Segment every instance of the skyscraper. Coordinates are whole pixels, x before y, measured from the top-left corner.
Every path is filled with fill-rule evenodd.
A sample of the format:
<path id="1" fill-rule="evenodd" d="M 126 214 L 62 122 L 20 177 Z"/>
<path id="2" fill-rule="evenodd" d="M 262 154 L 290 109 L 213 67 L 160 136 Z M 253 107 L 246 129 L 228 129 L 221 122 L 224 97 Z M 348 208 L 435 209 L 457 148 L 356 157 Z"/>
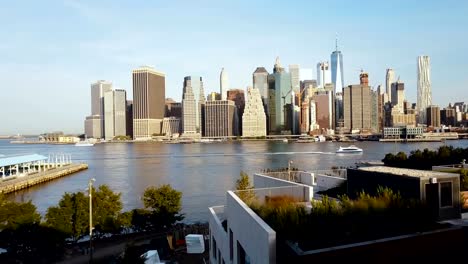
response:
<path id="1" fill-rule="evenodd" d="M 343 97 L 344 119 L 344 128 L 351 132 L 354 130 L 371 130 L 372 124 L 372 113 L 371 93 L 370 86 L 360 85 L 351 85 L 343 88 Z"/>
<path id="2" fill-rule="evenodd" d="M 245 106 L 244 112 L 242 118 L 242 137 L 257 137 L 266 136 L 266 117 L 261 96 L 259 90 L 255 88 L 249 88 L 247 91 L 247 96 L 248 100 Z"/>
<path id="3" fill-rule="evenodd" d="M 134 139 L 149 139 L 154 134 L 161 134 L 161 124 L 164 117 L 165 109 L 165 74 L 161 72 L 157 71 L 153 68 L 148 66 L 143 66 L 132 71 L 133 83 L 133 131 Z"/>
<path id="4" fill-rule="evenodd" d="M 391 102 L 393 106 L 396 110 L 397 111 L 402 114 L 404 113 L 404 108 L 403 104 L 405 99 L 404 96 L 404 83 L 399 80 L 396 82 L 392 83 L 392 87 L 391 92 L 392 96 L 391 98 Z"/>
<path id="5" fill-rule="evenodd" d="M 419 56 L 418 59 L 417 74 L 418 78 L 417 83 L 417 107 L 418 111 L 417 112 L 419 115 L 418 122 L 423 124 L 427 124 L 426 110 L 432 103 L 432 98 L 430 73 L 431 69 L 430 64 L 430 56 Z"/>
<path id="6" fill-rule="evenodd" d="M 341 51 L 338 50 L 338 43 L 337 45 L 338 40 L 336 39 L 335 51 L 332 52 L 331 57 L 331 73 L 332 83 L 334 84 L 335 88 L 335 93 L 340 92 L 342 92 L 342 88 L 344 87 L 344 83 L 343 62 L 343 57 Z"/>
<path id="7" fill-rule="evenodd" d="M 236 108 L 237 116 L 236 114 L 237 119 L 235 120 L 236 124 L 236 126 L 238 129 L 239 134 L 242 134 L 242 121 L 241 119 L 243 115 L 245 106 L 245 99 L 244 90 L 242 89 L 231 89 L 227 91 L 227 100 L 229 100 L 234 101 Z"/>
<path id="8" fill-rule="evenodd" d="M 326 85 L 324 84 L 332 83 L 330 67 L 328 62 L 319 62 L 317 65 L 317 79 L 318 87 L 323 87 Z"/>
<path id="9" fill-rule="evenodd" d="M 104 138 L 104 94 L 107 92 L 112 90 L 112 83 L 104 80 L 99 80 L 91 84 L 91 116 L 87 117 L 85 123 L 88 122 L 88 125 L 85 124 L 85 132 L 86 136 L 96 138 Z M 86 133 L 86 127 L 88 128 Z"/>
<path id="10" fill-rule="evenodd" d="M 202 134 L 202 123 L 201 119 L 202 113 L 202 105 L 205 104 L 204 90 L 202 77 L 196 76 L 188 76 L 184 78 L 183 91 L 182 109 L 183 115 L 182 121 L 183 125 L 183 133 L 187 135 L 192 134 Z"/>
<path id="11" fill-rule="evenodd" d="M 426 112 L 427 126 L 430 127 L 437 128 L 435 127 L 440 127 L 441 123 L 440 114 L 440 110 L 439 106 L 431 105 L 426 108 Z"/>
<path id="12" fill-rule="evenodd" d="M 227 92 L 229 89 L 229 79 L 227 71 L 223 68 L 220 74 L 220 88 L 221 98 L 222 100 L 226 100 L 227 98 Z"/>
<path id="13" fill-rule="evenodd" d="M 104 95 L 104 137 L 106 140 L 110 140 L 117 136 L 126 136 L 126 90 L 117 89 L 115 90 L 106 92 Z"/>
<path id="14" fill-rule="evenodd" d="M 291 86 L 293 90 L 295 93 L 299 93 L 300 91 L 300 66 L 296 64 L 294 65 L 289 65 L 289 72 L 291 76 Z"/>
<path id="15" fill-rule="evenodd" d="M 386 87 L 387 101 L 392 101 L 392 91 L 391 87 L 393 82 L 394 82 L 395 77 L 395 73 L 393 69 L 390 68 L 386 70 Z"/>
<path id="16" fill-rule="evenodd" d="M 254 71 L 252 75 L 253 79 L 253 87 L 254 89 L 258 89 L 260 94 L 262 98 L 262 100 L 265 100 L 265 98 L 268 98 L 268 71 L 263 67 L 257 67 L 255 71 Z"/>
<path id="17" fill-rule="evenodd" d="M 235 121 L 236 119 L 236 108 L 234 102 L 229 100 L 218 100 L 216 101 L 207 101 L 204 108 L 205 114 L 205 124 L 204 128 L 206 137 L 222 137 L 237 136 L 238 132 Z"/>
<path id="18" fill-rule="evenodd" d="M 285 130 L 286 126 L 286 119 L 288 118 L 293 119 L 292 114 L 290 117 L 286 115 L 287 111 L 285 111 L 286 105 L 293 103 L 292 98 L 291 75 L 282 68 L 280 62 L 279 57 L 277 57 L 275 63 L 273 73 L 268 77 L 269 82 L 270 94 L 273 87 L 274 93 L 274 102 L 275 106 L 273 108 L 270 104 L 270 125 L 275 127 L 272 127 L 272 131 L 279 132 Z M 271 120 L 274 115 L 275 120 L 273 121 Z M 274 108 L 275 113 L 272 113 L 273 109 Z M 271 94 L 269 98 L 272 98 Z"/>

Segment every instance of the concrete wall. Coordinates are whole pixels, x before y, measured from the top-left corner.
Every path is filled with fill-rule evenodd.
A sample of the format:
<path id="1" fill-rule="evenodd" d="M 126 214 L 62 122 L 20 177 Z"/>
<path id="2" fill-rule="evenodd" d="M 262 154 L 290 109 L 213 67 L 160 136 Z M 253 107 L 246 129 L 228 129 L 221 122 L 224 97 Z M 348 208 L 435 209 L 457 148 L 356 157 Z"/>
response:
<path id="1" fill-rule="evenodd" d="M 213 207 L 209 208 L 210 213 L 209 217 L 210 237 L 210 247 L 209 249 L 210 263 L 218 263 L 218 259 L 221 257 L 225 263 L 229 263 L 229 238 L 227 233 L 222 226 L 221 219 L 219 219 L 216 213 L 220 208 L 224 208 L 224 206 L 220 206 L 218 207 Z M 214 244 L 213 240 L 217 241 L 216 242 L 216 246 L 215 251 L 218 258 L 215 258 L 213 250 Z M 221 256 L 218 255 L 218 252 L 220 252 Z"/>
<path id="2" fill-rule="evenodd" d="M 276 263 L 276 232 L 270 227 L 257 215 L 236 195 L 232 191 L 228 191 L 227 196 L 227 204 L 225 213 L 226 213 L 228 221 L 228 235 L 230 230 L 232 230 L 233 236 L 233 263 L 239 263 L 238 258 L 238 253 L 237 242 L 242 245 L 252 264 L 272 263 L 272 264 Z M 226 251 L 222 254 L 227 264 L 230 263 L 229 248 L 229 236 L 227 239 L 228 246 Z"/>
<path id="3" fill-rule="evenodd" d="M 332 188 L 337 187 L 341 184 L 347 181 L 343 178 L 330 176 L 322 174 L 315 174 L 316 184 L 317 184 L 316 191 L 324 191 Z"/>
<path id="4" fill-rule="evenodd" d="M 313 186 L 292 182 L 260 174 L 254 174 L 254 185 L 255 189 L 267 188 L 286 187 L 304 187 L 304 192 L 293 191 L 290 189 L 279 190 L 275 190 L 275 195 L 284 195 L 293 196 L 302 200 L 303 199 L 309 201 L 313 199 L 314 190 Z M 302 175 L 304 179 L 308 178 L 306 175 Z M 313 181 L 314 180 L 309 178 L 309 181 Z"/>

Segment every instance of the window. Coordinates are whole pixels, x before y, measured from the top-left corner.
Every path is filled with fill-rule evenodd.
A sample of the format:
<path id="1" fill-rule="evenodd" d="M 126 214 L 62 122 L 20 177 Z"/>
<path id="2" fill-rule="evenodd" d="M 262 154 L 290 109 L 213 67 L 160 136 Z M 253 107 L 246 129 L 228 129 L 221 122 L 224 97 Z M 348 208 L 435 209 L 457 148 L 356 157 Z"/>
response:
<path id="1" fill-rule="evenodd" d="M 232 262 L 233 258 L 233 233 L 231 229 L 229 229 L 229 233 L 230 245 L 230 259 Z"/>
<path id="2" fill-rule="evenodd" d="M 212 252 L 214 259 L 217 259 L 216 250 L 217 247 L 215 238 L 213 236 L 212 238 L 212 242 L 213 240 L 212 247 Z"/>
<path id="3" fill-rule="evenodd" d="M 440 207 L 448 207 L 453 206 L 452 187 L 452 183 L 450 182 L 441 182 L 440 185 Z"/>
<path id="4" fill-rule="evenodd" d="M 241 264 L 250 264 L 250 257 L 248 256 L 243 248 L 239 242 L 238 240 L 237 242 L 238 259 L 238 263 Z"/>

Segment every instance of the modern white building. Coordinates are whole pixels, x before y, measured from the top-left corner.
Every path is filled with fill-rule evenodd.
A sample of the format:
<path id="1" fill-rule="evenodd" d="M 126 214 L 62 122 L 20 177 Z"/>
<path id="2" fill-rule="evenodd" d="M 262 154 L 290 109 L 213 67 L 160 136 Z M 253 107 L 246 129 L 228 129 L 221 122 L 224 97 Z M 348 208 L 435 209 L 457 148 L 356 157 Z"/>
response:
<path id="1" fill-rule="evenodd" d="M 121 89 L 117 89 L 112 91 L 107 91 L 104 95 L 104 137 L 106 140 L 110 140 L 117 136 L 126 136 L 126 91 Z"/>
<path id="2" fill-rule="evenodd" d="M 390 68 L 386 70 L 386 94 L 387 98 L 386 102 L 391 102 L 392 100 L 392 85 L 395 81 L 395 73 L 393 69 Z"/>
<path id="3" fill-rule="evenodd" d="M 182 131 L 185 136 L 200 136 L 202 132 L 202 122 L 201 118 L 202 114 L 202 105 L 204 105 L 206 101 L 204 95 L 204 89 L 203 84 L 202 77 L 196 76 L 188 76 L 184 78 L 182 106 Z"/>
<path id="4" fill-rule="evenodd" d="M 276 255 L 276 232 L 242 200 L 246 197 L 245 193 L 248 192 L 255 196 L 258 202 L 264 203 L 267 197 L 286 195 L 296 198 L 300 201 L 308 203 L 313 199 L 314 187 L 316 185 L 314 175 L 311 173 L 299 172 L 294 174 L 300 183 L 290 181 L 262 174 L 254 174 L 254 185 L 256 189 L 245 191 L 228 191 L 226 195 L 226 205 L 210 207 L 209 223 L 210 235 L 210 263 L 231 263 L 274 264 L 277 262 Z"/>
<path id="5" fill-rule="evenodd" d="M 229 87 L 229 79 L 227 71 L 223 68 L 220 74 L 220 86 L 221 100 L 227 100 L 227 92 L 230 88 Z"/>
<path id="6" fill-rule="evenodd" d="M 431 81 L 431 77 L 430 72 L 431 72 L 430 61 L 430 56 L 419 56 L 418 59 L 417 71 L 418 75 L 417 84 L 417 112 L 419 116 L 418 121 L 421 124 L 427 124 L 426 110 L 432 103 Z"/>
<path id="7" fill-rule="evenodd" d="M 255 88 L 247 88 L 247 99 L 244 111 L 242 118 L 242 125 L 243 129 L 242 134 L 243 137 L 257 137 L 266 136 L 266 117 L 261 96 L 259 90 Z"/>
<path id="8" fill-rule="evenodd" d="M 330 66 L 328 61 L 324 62 L 319 62 L 317 65 L 317 81 L 318 87 L 325 87 L 325 83 L 326 84 L 332 83 L 331 72 Z"/>

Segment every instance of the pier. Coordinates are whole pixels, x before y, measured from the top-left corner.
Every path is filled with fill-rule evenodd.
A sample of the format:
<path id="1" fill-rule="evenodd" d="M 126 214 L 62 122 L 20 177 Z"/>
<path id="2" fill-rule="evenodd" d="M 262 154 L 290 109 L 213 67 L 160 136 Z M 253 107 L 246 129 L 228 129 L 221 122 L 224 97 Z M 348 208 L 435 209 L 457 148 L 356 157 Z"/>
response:
<path id="1" fill-rule="evenodd" d="M 82 164 L 72 163 L 70 155 L 60 154 L 62 155 L 53 155 L 48 157 L 36 154 L 29 155 L 10 157 L 4 157 L 0 158 L 0 193 L 9 193 L 24 189 L 68 175 L 84 170 L 88 168 L 88 164 Z"/>

